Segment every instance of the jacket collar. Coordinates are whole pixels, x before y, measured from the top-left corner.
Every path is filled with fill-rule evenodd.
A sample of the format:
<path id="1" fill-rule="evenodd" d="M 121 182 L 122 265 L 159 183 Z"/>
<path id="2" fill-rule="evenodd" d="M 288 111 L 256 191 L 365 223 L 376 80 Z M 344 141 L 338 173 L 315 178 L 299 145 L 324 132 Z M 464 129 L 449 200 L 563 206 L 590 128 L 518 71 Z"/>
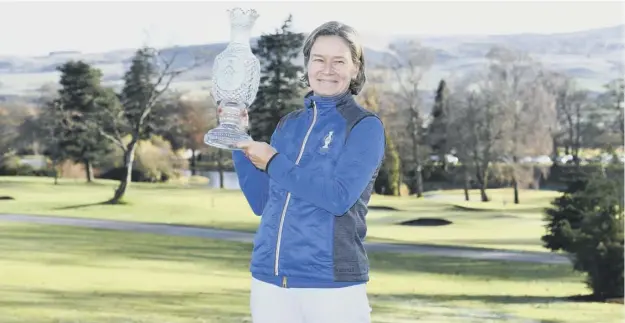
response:
<path id="1" fill-rule="evenodd" d="M 318 109 L 326 109 L 335 108 L 350 102 L 354 100 L 353 96 L 349 90 L 339 95 L 329 97 L 323 96 L 315 95 L 313 91 L 308 92 L 304 98 L 306 108 L 312 108 L 313 100 Z"/>

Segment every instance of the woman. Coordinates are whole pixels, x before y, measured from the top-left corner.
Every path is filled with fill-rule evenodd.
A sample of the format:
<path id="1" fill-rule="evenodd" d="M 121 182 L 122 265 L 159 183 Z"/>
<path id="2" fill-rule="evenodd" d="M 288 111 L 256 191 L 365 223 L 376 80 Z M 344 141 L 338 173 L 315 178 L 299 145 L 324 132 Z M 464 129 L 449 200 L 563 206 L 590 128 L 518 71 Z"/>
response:
<path id="1" fill-rule="evenodd" d="M 359 106 L 352 97 L 359 93 L 366 81 L 363 51 L 352 28 L 337 22 L 329 22 L 320 26 L 309 35 L 303 47 L 306 71 L 304 81 L 312 90 L 304 99 L 304 107 L 283 117 L 272 135 L 271 144 L 253 141 L 240 144 L 241 151 L 233 152 L 234 164 L 242 190 L 254 213 L 262 217 L 255 237 L 251 265 L 252 280 L 250 305 L 254 323 L 330 323 L 334 322 L 351 323 L 370 322 L 370 309 L 366 292 L 366 283 L 369 279 L 369 263 L 363 244 L 367 228 L 365 218 L 373 184 L 384 156 L 384 126 L 377 116 Z"/>

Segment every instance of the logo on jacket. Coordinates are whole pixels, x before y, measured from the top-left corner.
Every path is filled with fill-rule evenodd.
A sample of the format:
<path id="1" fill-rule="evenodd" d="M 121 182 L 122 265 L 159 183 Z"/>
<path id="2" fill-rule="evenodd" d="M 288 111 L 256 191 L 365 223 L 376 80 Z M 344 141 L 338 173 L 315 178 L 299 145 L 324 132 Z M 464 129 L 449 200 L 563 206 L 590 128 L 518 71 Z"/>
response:
<path id="1" fill-rule="evenodd" d="M 324 143 L 320 150 L 323 152 L 328 150 L 333 138 L 333 131 L 329 131 L 327 135 L 324 138 Z"/>

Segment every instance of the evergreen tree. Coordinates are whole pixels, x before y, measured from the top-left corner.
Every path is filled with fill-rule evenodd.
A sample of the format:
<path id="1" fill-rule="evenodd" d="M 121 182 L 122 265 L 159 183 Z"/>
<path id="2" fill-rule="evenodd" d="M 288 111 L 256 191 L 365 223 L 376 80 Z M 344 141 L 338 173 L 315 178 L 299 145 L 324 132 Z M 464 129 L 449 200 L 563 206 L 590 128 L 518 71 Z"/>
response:
<path id="1" fill-rule="evenodd" d="M 72 160 L 84 164 L 88 183 L 93 180 L 93 165 L 101 158 L 112 151 L 110 142 L 96 129 L 90 126 L 98 107 L 94 103 L 98 100 L 101 94 L 101 81 L 102 73 L 83 61 L 69 61 L 57 68 L 61 74 L 59 96 L 51 106 L 61 106 L 68 116 L 66 122 L 58 124 L 63 126 L 63 141 L 58 144 L 63 148 L 64 154 Z"/>
<path id="2" fill-rule="evenodd" d="M 255 101 L 252 105 L 249 112 L 250 134 L 255 141 L 263 141 L 269 143 L 272 134 L 281 118 L 301 106 L 300 98 L 302 86 L 299 80 L 304 69 L 293 62 L 298 56 L 304 41 L 304 34 L 291 32 L 292 16 L 289 16 L 280 29 L 274 33 L 261 36 L 253 52 L 259 59 L 261 64 L 261 74 L 259 90 Z"/>
<path id="3" fill-rule="evenodd" d="M 554 200 L 551 208 L 546 210 L 546 223 L 547 234 L 542 237 L 545 247 L 553 251 L 564 251 L 572 255 L 575 270 L 587 273 L 587 284 L 593 291 L 593 295 L 599 299 L 618 297 L 623 297 L 623 254 L 624 250 L 623 229 L 623 187 L 622 180 L 618 179 L 608 178 L 599 173 L 591 173 L 586 175 L 579 176 L 571 182 L 569 186 L 562 196 Z"/>
<path id="4" fill-rule="evenodd" d="M 428 128 L 428 139 L 433 152 L 439 157 L 439 161 L 442 163 L 442 167 L 445 171 L 447 165 L 445 156 L 449 150 L 447 137 L 448 127 L 448 102 L 449 92 L 445 80 L 441 80 L 437 89 L 434 104 L 432 111 L 432 121 Z"/>
<path id="5" fill-rule="evenodd" d="M 400 160 L 398 151 L 391 136 L 386 131 L 385 136 L 386 143 L 385 150 L 385 157 L 374 186 L 376 193 L 384 195 L 400 196 Z"/>

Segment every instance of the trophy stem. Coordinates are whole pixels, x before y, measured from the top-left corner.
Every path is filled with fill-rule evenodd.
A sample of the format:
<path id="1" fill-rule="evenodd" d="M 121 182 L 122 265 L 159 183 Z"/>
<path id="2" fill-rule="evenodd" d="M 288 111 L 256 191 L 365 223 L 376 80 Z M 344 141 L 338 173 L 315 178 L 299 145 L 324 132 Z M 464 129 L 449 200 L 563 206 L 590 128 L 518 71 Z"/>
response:
<path id="1" fill-rule="evenodd" d="M 240 127 L 241 125 L 241 118 L 246 107 L 245 104 L 238 103 L 229 101 L 230 102 L 220 102 L 218 109 L 221 110 L 220 114 L 220 118 L 219 122 L 222 124 L 233 125 L 231 126 Z"/>
<path id="2" fill-rule="evenodd" d="M 222 149 L 235 150 L 240 150 L 235 146 L 240 142 L 254 140 L 243 130 L 242 119 L 243 113 L 246 108 L 246 104 L 229 101 L 225 102 L 221 101 L 219 105 L 220 114 L 219 126 L 206 133 L 204 137 L 204 142 L 208 145 Z"/>

